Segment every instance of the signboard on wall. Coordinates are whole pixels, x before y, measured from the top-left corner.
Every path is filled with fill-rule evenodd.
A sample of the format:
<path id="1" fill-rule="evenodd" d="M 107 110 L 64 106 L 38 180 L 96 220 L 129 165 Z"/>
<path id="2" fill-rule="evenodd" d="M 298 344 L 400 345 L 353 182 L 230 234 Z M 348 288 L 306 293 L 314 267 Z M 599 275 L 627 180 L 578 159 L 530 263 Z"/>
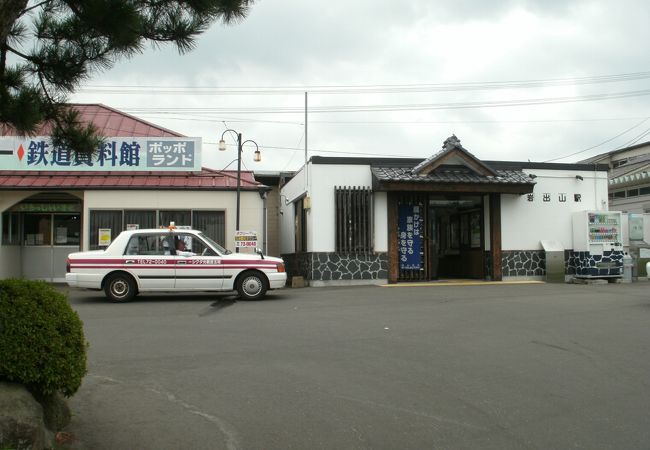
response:
<path id="1" fill-rule="evenodd" d="M 111 229 L 105 228 L 101 228 L 99 229 L 98 230 L 98 246 L 109 246 L 111 242 Z"/>
<path id="2" fill-rule="evenodd" d="M 643 220 L 643 214 L 629 214 L 629 222 L 628 220 L 629 228 L 629 239 L 635 241 L 643 241 L 644 237 Z"/>
<path id="3" fill-rule="evenodd" d="M 254 231 L 236 231 L 235 238 L 235 247 L 242 248 L 244 247 L 253 248 L 257 247 L 257 233 Z"/>
<path id="4" fill-rule="evenodd" d="M 150 137 L 107 137 L 91 156 L 73 154 L 68 148 L 54 147 L 48 137 L 0 137 L 0 167 L 7 170 L 62 171 L 201 171 L 201 138 L 169 137 L 154 138 Z"/>
<path id="5" fill-rule="evenodd" d="M 423 218 L 421 214 L 421 206 L 417 205 L 407 205 L 401 204 L 398 209 L 398 247 L 400 270 L 418 270 L 422 268 L 422 256 L 420 251 L 422 242 L 422 226 Z"/>

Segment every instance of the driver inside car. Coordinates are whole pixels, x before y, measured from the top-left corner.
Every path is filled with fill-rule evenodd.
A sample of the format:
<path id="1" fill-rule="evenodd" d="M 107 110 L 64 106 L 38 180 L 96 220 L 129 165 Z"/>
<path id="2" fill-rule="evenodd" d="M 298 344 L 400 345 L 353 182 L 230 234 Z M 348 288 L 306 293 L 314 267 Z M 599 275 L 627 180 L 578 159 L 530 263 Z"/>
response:
<path id="1" fill-rule="evenodd" d="M 190 251 L 186 248 L 186 245 L 183 239 L 178 237 L 174 237 L 176 253 L 176 255 L 183 256 L 196 256 L 196 254 Z"/>

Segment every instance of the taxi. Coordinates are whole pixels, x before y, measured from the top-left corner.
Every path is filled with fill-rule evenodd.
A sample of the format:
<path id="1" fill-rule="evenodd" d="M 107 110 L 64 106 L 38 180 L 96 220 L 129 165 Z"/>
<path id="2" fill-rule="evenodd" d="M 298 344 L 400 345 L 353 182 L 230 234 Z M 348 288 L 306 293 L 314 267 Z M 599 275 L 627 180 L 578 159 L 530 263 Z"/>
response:
<path id="1" fill-rule="evenodd" d="M 106 296 L 113 302 L 126 302 L 131 300 L 140 292 L 183 291 L 237 291 L 242 299 L 262 299 L 268 290 L 285 287 L 287 277 L 284 263 L 281 258 L 266 256 L 256 249 L 256 254 L 233 253 L 222 247 L 199 230 L 169 228 L 128 230 L 119 234 L 105 250 L 71 253 L 67 258 L 66 282 L 72 287 L 104 290 Z"/>

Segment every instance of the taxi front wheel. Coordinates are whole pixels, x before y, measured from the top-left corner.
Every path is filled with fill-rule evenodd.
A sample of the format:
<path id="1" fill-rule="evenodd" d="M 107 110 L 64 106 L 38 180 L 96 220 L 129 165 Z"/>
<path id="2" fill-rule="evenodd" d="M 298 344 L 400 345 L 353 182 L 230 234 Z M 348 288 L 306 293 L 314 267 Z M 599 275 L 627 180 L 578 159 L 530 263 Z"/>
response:
<path id="1" fill-rule="evenodd" d="M 134 280 L 130 275 L 122 273 L 117 273 L 110 276 L 109 277 L 106 282 L 104 288 L 105 295 L 113 302 L 127 302 L 132 300 L 135 296 L 137 292 L 137 288 Z"/>
<path id="2" fill-rule="evenodd" d="M 245 300 L 254 300 L 262 298 L 265 294 L 268 288 L 266 278 L 258 272 L 252 271 L 243 272 L 238 278 L 236 288 L 241 298 Z"/>

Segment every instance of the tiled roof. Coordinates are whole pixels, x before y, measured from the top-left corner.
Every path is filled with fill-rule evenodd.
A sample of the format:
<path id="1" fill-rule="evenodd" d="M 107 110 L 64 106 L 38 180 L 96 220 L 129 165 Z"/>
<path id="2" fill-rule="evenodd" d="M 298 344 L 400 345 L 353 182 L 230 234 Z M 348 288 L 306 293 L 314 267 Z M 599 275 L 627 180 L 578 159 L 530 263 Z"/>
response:
<path id="1" fill-rule="evenodd" d="M 433 183 L 450 184 L 454 183 L 473 184 L 513 184 L 517 185 L 526 184 L 534 185 L 536 182 L 521 170 L 495 170 L 498 176 L 487 176 L 481 175 L 464 167 L 453 167 L 447 166 L 441 167 L 432 172 L 427 175 L 421 175 L 415 174 L 411 168 L 405 167 L 375 167 L 370 168 L 374 177 L 383 182 L 388 182 Z"/>
<path id="2" fill-rule="evenodd" d="M 442 150 L 436 153 L 423 161 L 413 168 L 413 173 L 418 174 L 427 174 L 441 165 L 448 164 L 454 157 L 459 158 L 460 163 L 472 169 L 476 172 L 486 175 L 495 175 L 496 173 L 492 168 L 484 163 L 462 146 L 460 141 L 454 134 L 443 142 Z"/>
<path id="3" fill-rule="evenodd" d="M 201 172 L 68 172 L 30 171 L 0 171 L 0 189 L 23 190 L 46 189 L 82 189 L 87 190 L 110 189 L 147 189 L 170 190 L 235 190 L 237 185 L 237 171 L 220 171 L 203 168 Z M 241 190 L 257 190 L 265 185 L 254 180 L 253 172 L 241 171 Z"/>
<path id="4" fill-rule="evenodd" d="M 80 112 L 80 121 L 84 123 L 91 123 L 95 125 L 102 136 L 126 137 L 182 137 L 183 135 L 156 125 L 101 104 L 70 104 L 70 106 Z M 51 133 L 51 124 L 45 123 L 33 134 L 36 136 L 49 136 Z M 16 134 L 12 127 L 0 125 L 0 136 L 12 136 Z"/>

